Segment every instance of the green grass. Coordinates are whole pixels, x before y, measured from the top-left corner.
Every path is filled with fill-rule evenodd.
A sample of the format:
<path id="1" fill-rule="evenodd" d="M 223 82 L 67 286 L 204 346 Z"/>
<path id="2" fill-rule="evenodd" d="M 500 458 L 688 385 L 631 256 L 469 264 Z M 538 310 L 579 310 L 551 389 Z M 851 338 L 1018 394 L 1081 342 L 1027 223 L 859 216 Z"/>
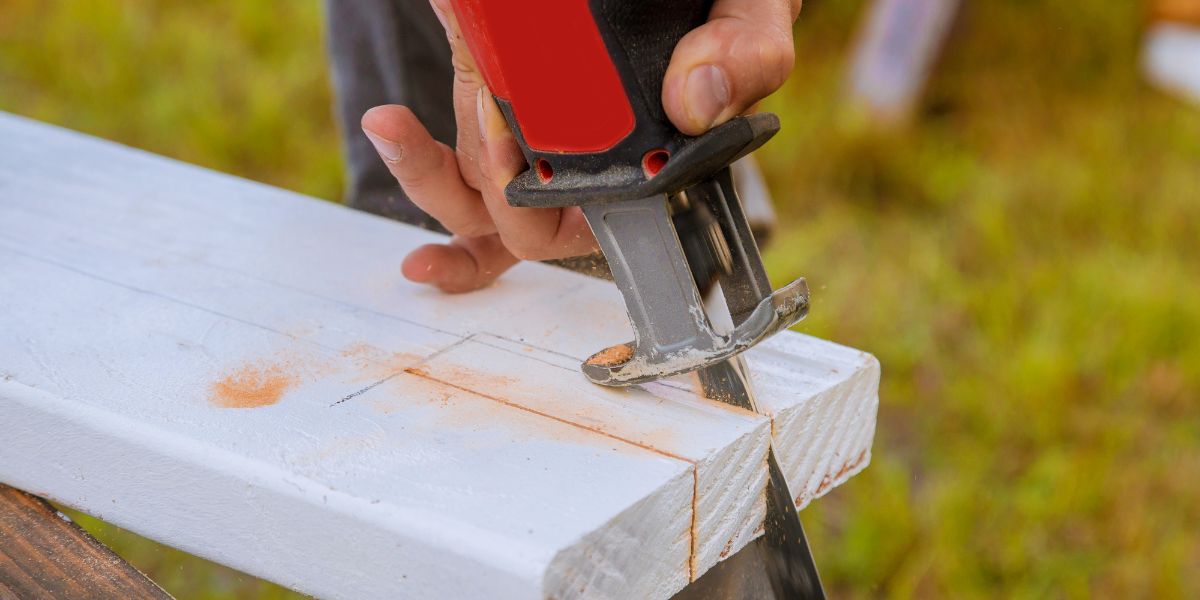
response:
<path id="1" fill-rule="evenodd" d="M 761 153 L 785 224 L 767 258 L 779 280 L 805 274 L 814 288 L 814 308 L 799 330 L 874 352 L 883 363 L 882 404 L 872 466 L 803 514 L 827 584 L 836 597 L 1200 597 L 1200 416 L 1200 111 L 1145 88 L 1136 75 L 1141 6 L 1128 0 L 1094 3 L 973 1 L 930 88 L 924 113 L 910 128 L 889 134 L 869 133 L 841 103 L 845 52 L 862 2 L 810 2 L 798 27 L 797 75 L 765 107 L 782 114 L 785 131 Z M 0 6 L 0 107 L 211 167 L 334 200 L 340 191 L 338 148 L 331 117 L 317 3 L 83 2 L 10 0 Z M 276 597 L 281 591 L 88 520 L 90 529 L 182 598 Z"/>
<path id="2" fill-rule="evenodd" d="M 306 597 L 281 587 L 169 547 L 160 545 L 103 521 L 72 510 L 62 509 L 77 523 L 149 576 L 160 586 L 180 600 L 253 598 L 260 600 L 298 600 Z M 219 528 L 221 524 L 213 524 L 214 528 Z"/>

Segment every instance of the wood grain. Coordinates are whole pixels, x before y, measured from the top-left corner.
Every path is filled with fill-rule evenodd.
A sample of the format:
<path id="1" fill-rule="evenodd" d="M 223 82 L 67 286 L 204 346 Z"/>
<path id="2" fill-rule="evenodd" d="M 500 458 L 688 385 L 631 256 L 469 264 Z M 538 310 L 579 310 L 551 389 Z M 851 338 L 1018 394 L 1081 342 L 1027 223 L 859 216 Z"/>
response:
<path id="1" fill-rule="evenodd" d="M 0 598 L 62 600 L 85 599 L 160 600 L 171 598 L 162 589 L 75 524 L 44 500 L 0 483 Z"/>
<path id="2" fill-rule="evenodd" d="M 877 402 L 878 363 L 866 353 L 788 331 L 747 354 L 763 414 L 750 414 L 700 397 L 694 378 L 684 377 L 621 390 L 589 385 L 578 362 L 598 349 L 632 337 L 620 295 L 611 284 L 538 264 L 522 264 L 479 293 L 450 296 L 403 281 L 397 266 L 407 251 L 442 237 L 324 202 L 201 169 L 23 119 L 0 117 L 0 315 L 0 479 L 160 542 L 300 591 L 326 598 L 666 598 L 761 535 L 766 449 L 773 438 L 783 470 L 801 506 L 849 478 L 868 463 Z"/>

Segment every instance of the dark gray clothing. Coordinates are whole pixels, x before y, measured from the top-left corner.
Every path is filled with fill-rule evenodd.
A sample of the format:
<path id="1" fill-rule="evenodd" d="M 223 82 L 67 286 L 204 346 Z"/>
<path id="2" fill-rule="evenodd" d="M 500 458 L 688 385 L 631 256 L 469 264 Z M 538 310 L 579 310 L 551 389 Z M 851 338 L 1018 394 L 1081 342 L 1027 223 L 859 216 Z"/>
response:
<path id="1" fill-rule="evenodd" d="M 347 165 L 346 201 L 352 207 L 427 228 L 441 230 L 440 224 L 417 208 L 404 194 L 359 127 L 360 119 L 369 108 L 385 104 L 401 104 L 410 108 L 436 139 L 451 146 L 455 143 L 456 129 L 452 98 L 453 71 L 449 46 L 444 29 L 426 0 L 325 0 L 328 45 L 336 97 L 336 107 Z"/>
<path id="2" fill-rule="evenodd" d="M 445 232 L 441 224 L 423 212 L 408 199 L 359 127 L 360 118 L 370 108 L 384 104 L 400 104 L 409 107 L 437 140 L 454 147 L 456 128 L 452 94 L 453 70 L 449 46 L 444 29 L 426 0 L 325 0 L 328 45 L 336 98 L 336 108 L 347 166 L 346 203 L 352 207 L 428 229 Z M 608 277 L 607 266 L 599 252 L 588 256 L 551 262 L 594 276 Z"/>

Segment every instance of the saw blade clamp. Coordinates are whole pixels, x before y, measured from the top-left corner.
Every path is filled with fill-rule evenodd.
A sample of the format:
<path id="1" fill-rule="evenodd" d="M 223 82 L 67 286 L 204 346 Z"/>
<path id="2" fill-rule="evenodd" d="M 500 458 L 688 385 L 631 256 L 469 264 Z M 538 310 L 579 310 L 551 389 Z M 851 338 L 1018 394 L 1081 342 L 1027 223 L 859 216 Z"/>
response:
<path id="1" fill-rule="evenodd" d="M 635 165 L 571 177 L 578 169 L 564 169 L 548 181 L 531 169 L 514 179 L 505 191 L 511 205 L 531 207 L 581 206 L 623 295 L 634 333 L 634 341 L 605 349 L 586 360 L 580 369 L 594 383 L 612 386 L 632 385 L 698 370 L 728 360 L 807 316 L 810 292 L 803 278 L 772 292 L 728 166 L 769 140 L 780 128 L 775 114 L 741 116 L 697 138 L 684 138 L 655 175 Z M 737 299 L 730 307 L 754 298 L 752 309 L 732 316 L 737 325 L 727 333 L 716 332 L 706 312 L 701 287 L 711 278 L 719 282 L 724 293 Z M 703 212 L 714 225 L 696 227 L 696 231 L 680 232 L 680 216 Z"/>

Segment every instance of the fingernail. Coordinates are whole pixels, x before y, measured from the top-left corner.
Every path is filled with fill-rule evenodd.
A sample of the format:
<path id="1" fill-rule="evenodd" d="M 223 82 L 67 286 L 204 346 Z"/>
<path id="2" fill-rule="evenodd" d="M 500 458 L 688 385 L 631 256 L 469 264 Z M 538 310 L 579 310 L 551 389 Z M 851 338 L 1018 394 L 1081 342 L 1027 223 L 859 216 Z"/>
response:
<path id="1" fill-rule="evenodd" d="M 706 129 L 712 127 L 731 102 L 731 96 L 728 80 L 721 68 L 714 65 L 703 65 L 693 69 L 688 75 L 684 89 L 684 101 L 688 114 L 696 125 Z"/>
<path id="2" fill-rule="evenodd" d="M 364 133 L 369 140 L 383 159 L 390 162 L 396 162 L 400 160 L 403 154 L 403 148 L 399 144 L 383 138 L 364 128 Z"/>

